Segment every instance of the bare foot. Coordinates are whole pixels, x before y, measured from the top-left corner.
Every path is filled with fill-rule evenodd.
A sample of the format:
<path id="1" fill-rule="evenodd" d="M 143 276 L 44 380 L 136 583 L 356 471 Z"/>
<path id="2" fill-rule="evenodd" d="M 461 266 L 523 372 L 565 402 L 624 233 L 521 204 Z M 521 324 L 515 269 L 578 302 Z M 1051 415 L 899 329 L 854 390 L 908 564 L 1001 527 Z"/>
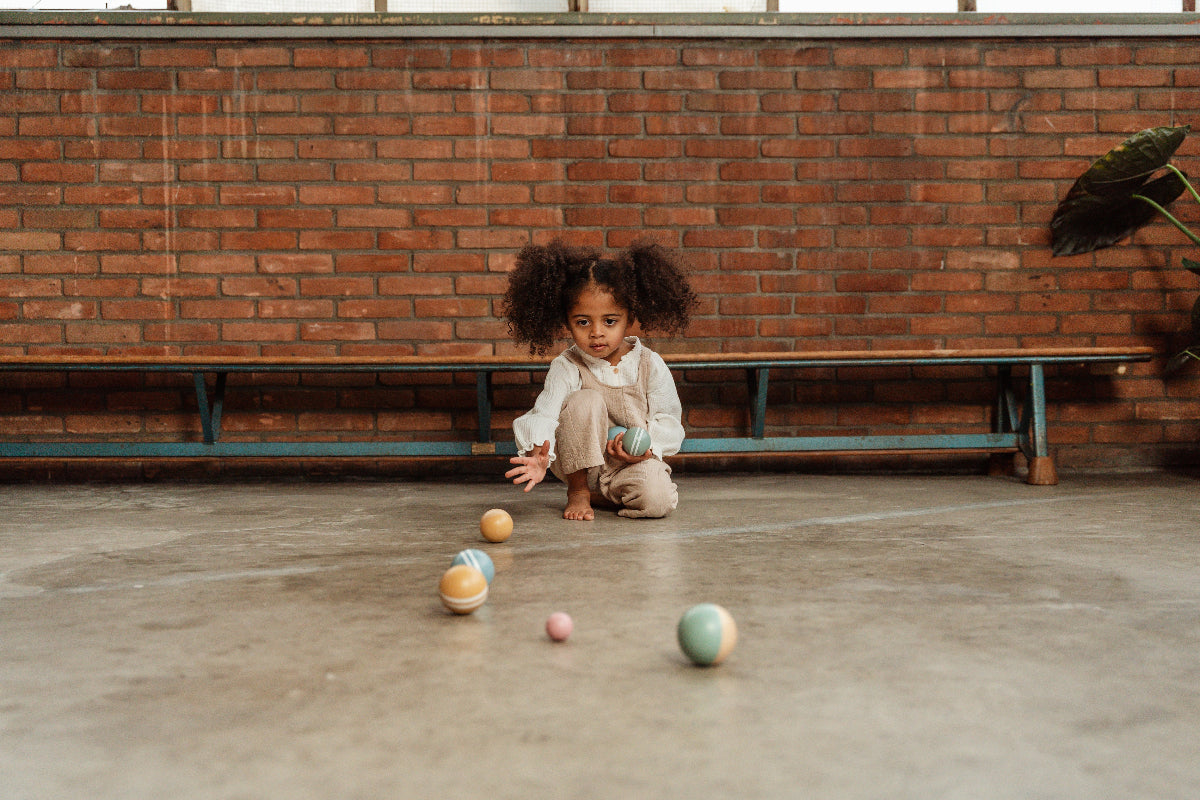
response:
<path id="1" fill-rule="evenodd" d="M 568 491 L 568 502 L 563 514 L 563 519 L 585 521 L 594 519 L 594 513 L 590 501 L 590 492 L 585 489 L 581 491 Z"/>

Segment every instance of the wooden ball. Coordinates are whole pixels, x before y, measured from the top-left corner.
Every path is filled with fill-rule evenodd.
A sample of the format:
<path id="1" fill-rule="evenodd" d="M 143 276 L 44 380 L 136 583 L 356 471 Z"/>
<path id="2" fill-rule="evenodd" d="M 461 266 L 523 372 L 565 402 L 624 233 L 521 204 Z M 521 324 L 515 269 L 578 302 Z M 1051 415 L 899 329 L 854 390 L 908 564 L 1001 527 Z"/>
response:
<path id="1" fill-rule="evenodd" d="M 563 642 L 569 637 L 573 630 L 573 621 L 571 617 L 564 612 L 555 612 L 546 620 L 546 632 L 550 639 L 556 642 Z"/>
<path id="2" fill-rule="evenodd" d="M 513 521 L 510 515 L 503 509 L 493 508 L 484 513 L 480 522 L 480 530 L 483 537 L 490 542 L 497 543 L 506 541 L 510 536 L 513 530 Z"/>
<path id="3" fill-rule="evenodd" d="M 439 595 L 445 607 L 456 614 L 470 614 L 485 602 L 488 594 L 488 584 L 485 576 L 479 569 L 465 564 L 458 564 L 450 567 L 443 575 L 439 584 Z"/>
<path id="4" fill-rule="evenodd" d="M 632 456 L 638 457 L 646 453 L 651 447 L 650 437 L 648 433 L 645 429 L 635 426 L 628 429 L 625 433 L 621 441 L 622 446 L 626 453 Z"/>
<path id="5" fill-rule="evenodd" d="M 495 571 L 495 566 L 489 555 L 481 550 L 472 548 L 461 551 L 453 558 L 452 565 L 465 564 L 479 569 L 484 575 L 489 585 L 493 582 Z"/>
<path id="6" fill-rule="evenodd" d="M 702 603 L 687 610 L 679 621 L 677 628 L 678 642 L 683 652 L 693 663 L 703 666 L 715 665 L 724 660 L 735 647 L 737 640 L 737 627 L 732 617 L 726 609 L 718 605 L 710 603 Z"/>

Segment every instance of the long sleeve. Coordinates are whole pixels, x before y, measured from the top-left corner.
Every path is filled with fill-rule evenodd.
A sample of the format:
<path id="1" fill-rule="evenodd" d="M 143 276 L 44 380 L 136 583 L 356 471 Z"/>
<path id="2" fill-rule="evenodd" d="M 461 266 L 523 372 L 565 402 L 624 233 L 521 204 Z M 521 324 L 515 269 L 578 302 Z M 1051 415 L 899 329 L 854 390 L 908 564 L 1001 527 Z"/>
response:
<path id="1" fill-rule="evenodd" d="M 514 437 L 519 453 L 525 455 L 546 441 L 550 442 L 551 461 L 555 458 L 555 436 L 561 410 L 567 397 L 580 388 L 582 384 L 577 367 L 565 357 L 559 356 L 551 362 L 543 388 L 531 410 L 514 421 L 513 426 Z"/>
<path id="2" fill-rule="evenodd" d="M 669 368 L 659 354 L 651 352 L 651 374 L 648 381 L 650 417 L 649 433 L 653 452 L 660 457 L 671 456 L 678 452 L 685 437 L 685 433 L 682 423 L 682 407 L 674 380 Z"/>

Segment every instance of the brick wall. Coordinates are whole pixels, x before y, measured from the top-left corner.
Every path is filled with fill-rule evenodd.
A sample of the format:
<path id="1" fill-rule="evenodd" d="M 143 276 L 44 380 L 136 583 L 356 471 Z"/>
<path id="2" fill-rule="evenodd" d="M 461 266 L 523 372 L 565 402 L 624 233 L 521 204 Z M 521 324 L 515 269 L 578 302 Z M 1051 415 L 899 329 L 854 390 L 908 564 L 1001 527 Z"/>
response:
<path id="1" fill-rule="evenodd" d="M 1089 161 L 1141 127 L 1192 122 L 1200 102 L 1200 75 L 1190 43 L 1167 40 L 947 40 L 850 40 L 169 41 L 0 40 L 0 349 L 7 352 L 85 351 L 298 354 L 474 354 L 513 351 L 496 308 L 516 248 L 554 236 L 614 249 L 645 233 L 683 252 L 703 303 L 686 337 L 654 343 L 662 350 L 780 350 L 1150 344 L 1169 350 L 1200 287 L 1200 280 L 1179 268 L 1184 239 L 1161 222 L 1138 235 L 1135 243 L 1088 256 L 1051 259 L 1046 225 L 1057 201 Z M 305 376 L 301 381 L 261 378 L 232 388 L 224 426 L 232 437 L 469 436 L 474 422 L 473 386 L 466 378 Z M 1117 467 L 1191 460 L 1198 431 L 1197 379 L 1162 382 L 1156 363 L 1114 380 L 1105 371 L 1053 370 L 1050 376 L 1052 439 L 1063 467 Z M 771 430 L 800 433 L 954 430 L 983 422 L 989 385 L 970 369 L 951 376 L 861 369 L 776 381 Z M 188 383 L 172 377 L 0 375 L 0 436 L 59 434 L 138 438 L 198 432 Z M 746 424 L 740 376 L 705 374 L 681 382 L 690 428 L 742 431 Z M 521 375 L 504 378 L 498 392 L 500 427 L 531 404 L 537 386 Z M 1197 150 L 1189 140 L 1177 160 L 1186 166 Z"/>

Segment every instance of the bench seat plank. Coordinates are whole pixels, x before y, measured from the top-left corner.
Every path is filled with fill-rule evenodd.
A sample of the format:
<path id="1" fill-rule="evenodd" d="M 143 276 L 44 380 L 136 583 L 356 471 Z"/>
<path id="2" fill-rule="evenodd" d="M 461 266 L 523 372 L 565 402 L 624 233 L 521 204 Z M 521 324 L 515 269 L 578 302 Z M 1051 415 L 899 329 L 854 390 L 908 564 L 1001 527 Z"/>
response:
<path id="1" fill-rule="evenodd" d="M 524 356 L 264 356 L 79 354 L 0 354 L 0 369 L 46 371 L 72 370 L 249 372 L 342 371 L 541 371 L 549 367 L 549 359 Z M 728 368 L 958 364 L 1090 363 L 1148 361 L 1156 351 L 1149 347 L 1072 347 L 1062 348 L 835 351 L 741 353 L 662 353 L 667 364 L 681 368 Z"/>

